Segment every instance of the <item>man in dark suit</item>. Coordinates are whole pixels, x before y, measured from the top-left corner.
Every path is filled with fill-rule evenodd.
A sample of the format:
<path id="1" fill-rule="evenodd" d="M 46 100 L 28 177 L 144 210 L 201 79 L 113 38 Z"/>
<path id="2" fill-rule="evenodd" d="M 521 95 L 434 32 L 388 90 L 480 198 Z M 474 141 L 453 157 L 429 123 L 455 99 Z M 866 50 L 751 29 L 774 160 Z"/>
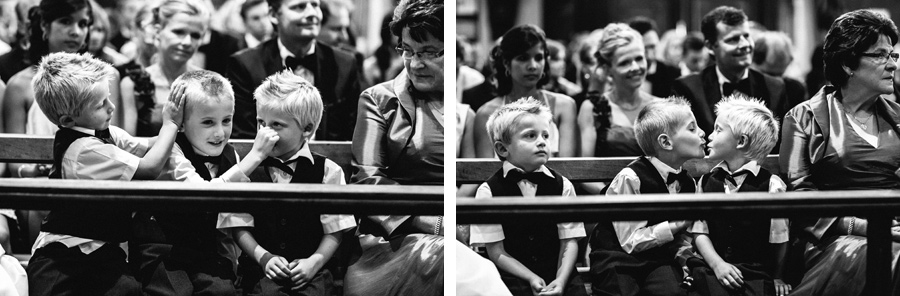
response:
<path id="1" fill-rule="evenodd" d="M 233 84 L 236 103 L 232 138 L 254 138 L 256 133 L 256 108 L 253 93 L 266 77 L 289 67 L 296 74 L 305 78 L 314 84 L 321 94 L 325 109 L 323 119 L 315 135 L 316 140 L 331 140 L 348 141 L 352 139 L 360 88 L 358 63 L 353 55 L 324 44 L 315 40 L 321 28 L 322 13 L 319 0 L 268 0 L 270 16 L 277 31 L 276 37 L 253 48 L 249 48 L 232 55 L 228 62 L 226 76 Z"/>
<path id="2" fill-rule="evenodd" d="M 782 79 L 770 76 L 750 68 L 754 44 L 751 38 L 746 14 L 741 10 L 732 7 L 722 6 L 713 10 L 704 16 L 701 23 L 701 30 L 704 36 L 706 46 L 713 53 L 714 65 L 709 66 L 699 73 L 686 76 L 676 80 L 673 86 L 673 94 L 684 97 L 690 101 L 699 127 L 711 135 L 715 121 L 714 105 L 723 97 L 737 92 L 763 100 L 779 119 L 787 112 L 784 83 Z"/>

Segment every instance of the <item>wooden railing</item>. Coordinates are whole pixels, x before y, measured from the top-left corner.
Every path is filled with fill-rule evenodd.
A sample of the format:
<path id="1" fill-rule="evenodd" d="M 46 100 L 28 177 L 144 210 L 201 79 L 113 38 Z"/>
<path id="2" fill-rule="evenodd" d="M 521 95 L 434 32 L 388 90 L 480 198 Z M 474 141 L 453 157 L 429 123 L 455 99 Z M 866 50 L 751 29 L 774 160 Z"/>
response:
<path id="1" fill-rule="evenodd" d="M 636 158 L 634 157 L 624 157 L 602 158 L 591 157 L 589 158 L 552 158 L 546 165 L 574 182 L 596 182 L 612 180 L 619 171 Z M 482 158 L 475 158 L 471 159 L 457 159 L 456 182 L 460 184 L 477 184 L 485 181 L 501 167 L 501 163 L 498 159 Z M 693 177 L 698 177 L 710 171 L 718 162 L 707 159 L 687 161 L 684 166 Z M 778 155 L 769 155 L 761 165 L 774 174 L 779 174 Z"/>
<path id="2" fill-rule="evenodd" d="M 501 198 L 483 199 L 457 198 L 457 222 L 462 224 L 515 222 L 523 219 L 546 221 L 550 223 L 568 221 L 691 219 L 782 217 L 794 218 L 801 217 L 858 216 L 868 218 L 867 283 L 871 295 L 891 295 L 891 221 L 900 211 L 900 191 L 888 190 L 873 190 L 869 191 L 844 191 L 792 192 L 773 194 L 766 193 L 708 194 L 681 195 L 656 194 L 621 196 L 590 196 L 529 199 L 517 198 Z"/>

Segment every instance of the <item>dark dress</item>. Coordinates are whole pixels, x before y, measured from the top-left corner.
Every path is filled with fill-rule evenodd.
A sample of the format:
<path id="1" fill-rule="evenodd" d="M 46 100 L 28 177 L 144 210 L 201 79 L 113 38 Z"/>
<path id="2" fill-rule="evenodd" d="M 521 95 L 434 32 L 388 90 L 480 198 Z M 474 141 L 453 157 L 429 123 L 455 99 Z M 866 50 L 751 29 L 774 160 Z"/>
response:
<path id="1" fill-rule="evenodd" d="M 900 189 L 900 177 L 897 173 L 900 162 L 900 140 L 898 130 L 900 105 L 881 98 L 876 98 L 874 115 L 878 131 L 878 148 L 874 147 L 867 142 L 854 130 L 840 105 L 839 92 L 831 86 L 826 86 L 808 101 L 800 104 L 785 116 L 780 160 L 782 169 L 787 175 L 790 187 L 795 190 L 839 190 Z M 833 234 L 827 231 L 840 217 L 828 217 L 816 219 L 794 219 L 792 228 L 804 230 L 810 241 L 805 253 L 807 271 L 799 285 L 792 291 L 791 295 L 862 295 L 866 280 L 866 259 L 867 241 L 865 237 Z M 900 253 L 900 244 L 894 243 L 891 250 L 895 259 Z"/>
<path id="2" fill-rule="evenodd" d="M 610 101 L 604 95 L 593 92 L 588 95 L 588 99 L 593 103 L 594 124 L 597 136 L 595 148 L 594 156 L 599 157 L 634 156 L 644 155 L 638 144 L 632 126 L 612 125 L 612 110 Z"/>

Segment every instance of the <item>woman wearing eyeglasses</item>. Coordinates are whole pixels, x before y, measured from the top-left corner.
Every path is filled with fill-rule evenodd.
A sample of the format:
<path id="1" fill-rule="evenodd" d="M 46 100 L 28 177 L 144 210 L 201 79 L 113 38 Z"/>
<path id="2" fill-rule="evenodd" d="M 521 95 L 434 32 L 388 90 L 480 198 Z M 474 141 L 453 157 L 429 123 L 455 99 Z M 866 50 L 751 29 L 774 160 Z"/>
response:
<path id="1" fill-rule="evenodd" d="M 443 7 L 443 0 L 403 0 L 396 9 L 390 27 L 392 33 L 399 37 L 399 50 L 404 61 L 404 70 L 395 78 L 372 87 L 362 92 L 358 105 L 358 112 L 352 145 L 354 173 L 352 179 L 353 183 L 380 185 L 443 185 L 444 145 Z M 370 216 L 362 218 L 359 227 L 362 256 L 348 268 L 344 283 L 344 295 L 443 295 L 443 256 L 444 244 L 442 216 Z"/>
<path id="2" fill-rule="evenodd" d="M 892 51 L 898 40 L 897 27 L 892 21 L 881 14 L 864 10 L 858 10 L 842 15 L 834 21 L 825 39 L 824 52 L 825 77 L 834 84 L 825 86 L 809 100 L 793 108 L 784 118 L 780 159 L 781 168 L 793 190 L 900 189 L 900 152 L 900 105 L 881 97 L 893 92 L 893 78 L 898 55 Z M 790 295 L 862 295 L 866 279 L 867 219 L 858 217 L 844 216 L 792 221 L 796 228 L 804 231 L 799 235 L 810 239 L 805 255 L 808 269 L 801 282 Z M 896 258 L 900 246 L 900 228 L 894 227 L 892 252 Z"/>
<path id="3" fill-rule="evenodd" d="M 485 128 L 487 120 L 493 112 L 503 105 L 525 97 L 531 97 L 542 102 L 550 108 L 553 115 L 549 147 L 554 156 L 565 157 L 574 157 L 578 144 L 576 136 L 576 109 L 574 99 L 566 95 L 555 93 L 539 89 L 549 81 L 549 53 L 544 31 L 533 25 L 522 25 L 511 29 L 504 34 L 499 45 L 493 49 L 491 55 L 497 84 L 496 93 L 497 97 L 486 103 L 477 110 L 475 120 L 475 146 L 476 156 L 482 158 L 494 157 L 493 143 L 488 136 Z"/>

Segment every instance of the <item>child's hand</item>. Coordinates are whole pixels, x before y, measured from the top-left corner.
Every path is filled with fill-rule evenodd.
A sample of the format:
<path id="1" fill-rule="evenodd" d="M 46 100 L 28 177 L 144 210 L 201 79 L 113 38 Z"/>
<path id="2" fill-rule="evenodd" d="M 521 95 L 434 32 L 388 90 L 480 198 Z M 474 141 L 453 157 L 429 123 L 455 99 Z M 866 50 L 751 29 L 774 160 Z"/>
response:
<path id="1" fill-rule="evenodd" d="M 543 279 L 535 275 L 534 277 L 529 280 L 529 285 L 530 285 L 534 295 L 537 295 L 542 292 L 542 291 L 546 285 Z"/>
<path id="2" fill-rule="evenodd" d="M 742 274 L 736 267 L 731 264 L 724 262 L 716 266 L 712 267 L 717 278 L 720 284 L 728 288 L 735 289 L 739 289 L 743 285 Z"/>
<path id="3" fill-rule="evenodd" d="M 559 280 L 561 279 L 557 279 L 552 282 L 544 287 L 537 295 L 546 296 L 561 296 L 563 292 L 563 283 Z"/>
<path id="4" fill-rule="evenodd" d="M 290 267 L 290 279 L 293 284 L 292 290 L 297 290 L 301 289 L 305 286 L 312 280 L 315 275 L 314 266 L 315 266 L 315 262 L 307 257 L 302 259 L 297 259 L 291 262 Z"/>
<path id="5" fill-rule="evenodd" d="M 268 127 L 263 127 L 258 130 L 251 151 L 258 153 L 263 156 L 273 156 L 268 154 L 272 153 L 272 152 L 275 145 L 278 141 L 280 139 L 278 134 L 272 129 Z"/>
<path id="6" fill-rule="evenodd" d="M 165 105 L 162 112 L 163 122 L 172 121 L 178 128 L 182 127 L 184 106 L 186 100 L 184 94 L 186 86 L 181 84 L 174 87 L 170 92 L 168 100 Z"/>
<path id="7" fill-rule="evenodd" d="M 783 296 L 787 295 L 791 292 L 792 288 L 791 285 L 787 284 L 781 279 L 774 279 L 775 288 L 776 294 L 778 296 Z"/>
<path id="8" fill-rule="evenodd" d="M 288 268 L 288 264 L 287 260 L 283 257 L 279 256 L 275 256 L 265 263 L 265 273 L 268 278 L 274 280 L 284 280 L 289 278 L 290 269 Z"/>

